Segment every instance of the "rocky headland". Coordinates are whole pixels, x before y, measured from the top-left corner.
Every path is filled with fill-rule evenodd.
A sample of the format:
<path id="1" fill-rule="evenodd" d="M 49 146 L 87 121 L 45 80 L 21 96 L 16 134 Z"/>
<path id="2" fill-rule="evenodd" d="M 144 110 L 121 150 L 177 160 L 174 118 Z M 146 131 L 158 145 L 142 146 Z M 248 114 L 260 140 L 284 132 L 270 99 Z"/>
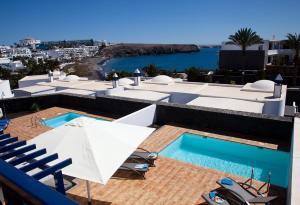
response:
<path id="1" fill-rule="evenodd" d="M 121 57 L 133 56 L 150 55 L 160 55 L 164 54 L 183 53 L 187 53 L 200 51 L 197 45 L 191 44 L 114 44 L 116 45 L 111 45 L 105 48 L 101 51 L 100 55 L 108 58 Z"/>

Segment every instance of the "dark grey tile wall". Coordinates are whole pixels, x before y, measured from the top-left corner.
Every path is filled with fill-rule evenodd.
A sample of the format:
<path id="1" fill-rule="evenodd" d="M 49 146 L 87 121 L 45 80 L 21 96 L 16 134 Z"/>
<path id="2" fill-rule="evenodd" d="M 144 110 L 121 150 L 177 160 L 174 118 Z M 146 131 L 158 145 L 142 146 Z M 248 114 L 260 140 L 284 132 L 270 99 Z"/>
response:
<path id="1" fill-rule="evenodd" d="M 275 117 L 259 114 L 209 108 L 191 106 L 175 104 L 159 102 L 157 103 L 156 124 L 158 125 L 162 125 L 175 123 L 181 126 L 202 130 L 209 130 L 225 132 L 231 132 L 243 134 L 246 136 L 254 136 L 272 140 L 280 140 L 289 143 L 292 135 L 293 118 L 281 117 Z M 49 108 L 55 106 L 81 110 L 96 114 L 100 113 L 108 117 L 121 117 L 136 111 L 152 104 L 150 101 L 137 100 L 115 97 L 110 97 L 106 96 L 100 97 L 93 97 L 59 94 L 7 99 L 0 101 L 0 108 L 5 104 L 5 109 L 7 113 L 13 113 L 25 111 L 29 111 L 33 103 L 37 103 L 42 109 Z"/>
<path id="2" fill-rule="evenodd" d="M 246 51 L 246 52 L 245 56 L 242 52 L 243 51 L 234 50 L 221 50 L 219 54 L 219 67 L 220 69 L 239 70 L 260 70 L 264 69 L 265 65 L 265 51 Z"/>
<path id="3" fill-rule="evenodd" d="M 292 118 L 282 117 L 275 117 L 252 113 L 249 113 L 219 109 L 207 108 L 183 105 L 176 105 L 161 103 L 159 103 L 157 109 L 157 124 L 161 125 L 171 123 L 177 124 L 192 128 L 201 129 L 205 129 L 217 131 L 232 132 L 243 134 L 250 136 L 257 136 L 263 138 L 286 140 L 289 142 L 292 134 L 293 120 Z"/>

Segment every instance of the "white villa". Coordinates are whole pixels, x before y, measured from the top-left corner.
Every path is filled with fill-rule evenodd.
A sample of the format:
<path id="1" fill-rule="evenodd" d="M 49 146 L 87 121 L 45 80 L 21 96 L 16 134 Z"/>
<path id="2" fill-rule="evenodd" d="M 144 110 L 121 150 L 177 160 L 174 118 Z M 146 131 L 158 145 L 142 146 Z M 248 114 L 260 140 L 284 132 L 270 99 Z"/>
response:
<path id="1" fill-rule="evenodd" d="M 265 51 L 265 62 L 270 65 L 273 64 L 276 58 L 281 57 L 285 58 L 285 61 L 289 62 L 293 62 L 294 51 L 288 47 L 285 40 L 278 40 L 272 39 L 274 40 L 263 40 L 262 44 L 257 44 L 247 47 L 247 50 L 251 50 L 253 51 L 257 50 L 261 50 Z M 237 45 L 230 41 L 225 41 L 227 42 L 222 42 L 221 49 L 222 50 L 241 50 L 240 46 Z"/>
<path id="2" fill-rule="evenodd" d="M 20 69 L 24 69 L 24 66 L 22 62 L 18 60 L 17 61 L 13 61 L 8 58 L 0 58 L 0 66 L 3 68 L 8 69 L 12 71 L 15 71 Z"/>
<path id="3" fill-rule="evenodd" d="M 1 52 L 0 57 L 5 58 L 10 57 L 11 47 L 9 46 L 0 46 L 0 54 Z"/>
<path id="4" fill-rule="evenodd" d="M 19 40 L 18 46 L 19 45 L 22 47 L 29 47 L 35 49 L 36 45 L 41 43 L 41 40 L 33 39 L 35 38 L 27 38 Z"/>
<path id="5" fill-rule="evenodd" d="M 11 57 L 26 57 L 30 58 L 32 57 L 32 53 L 30 49 L 26 47 L 20 47 L 16 48 L 12 48 L 11 51 Z"/>

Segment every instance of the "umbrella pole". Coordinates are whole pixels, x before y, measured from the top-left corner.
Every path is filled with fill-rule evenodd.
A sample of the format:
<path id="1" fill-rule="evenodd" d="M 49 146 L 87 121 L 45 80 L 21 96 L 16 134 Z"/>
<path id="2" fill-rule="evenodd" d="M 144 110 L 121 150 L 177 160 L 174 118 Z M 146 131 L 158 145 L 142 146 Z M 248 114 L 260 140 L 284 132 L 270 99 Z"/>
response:
<path id="1" fill-rule="evenodd" d="M 88 204 L 91 205 L 91 199 L 90 188 L 90 184 L 88 180 L 86 180 L 87 192 L 88 200 Z"/>

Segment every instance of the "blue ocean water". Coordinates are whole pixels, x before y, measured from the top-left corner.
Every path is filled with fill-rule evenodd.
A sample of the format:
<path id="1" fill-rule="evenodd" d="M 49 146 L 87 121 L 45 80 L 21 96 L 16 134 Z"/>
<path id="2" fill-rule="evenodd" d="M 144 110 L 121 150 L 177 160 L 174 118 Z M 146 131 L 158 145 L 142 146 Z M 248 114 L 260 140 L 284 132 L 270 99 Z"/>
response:
<path id="1" fill-rule="evenodd" d="M 182 53 L 162 55 L 151 55 L 143 56 L 127 57 L 115 58 L 110 60 L 103 65 L 104 70 L 121 71 L 133 72 L 137 68 L 142 68 L 150 64 L 154 64 L 160 68 L 173 71 L 175 68 L 177 72 L 178 71 L 183 71 L 188 68 L 193 66 L 204 69 L 214 70 L 218 68 L 219 54 L 219 48 L 202 48 L 199 52 L 189 53 Z"/>
<path id="2" fill-rule="evenodd" d="M 271 175 L 271 184 L 287 188 L 288 182 L 288 177 L 290 162 L 290 153 L 243 144 L 196 135 L 188 133 L 184 133 L 159 153 L 161 155 L 197 165 L 202 166 L 245 177 L 250 178 L 252 168 L 254 168 L 254 178 L 258 180 L 266 182 L 270 171 Z"/>

